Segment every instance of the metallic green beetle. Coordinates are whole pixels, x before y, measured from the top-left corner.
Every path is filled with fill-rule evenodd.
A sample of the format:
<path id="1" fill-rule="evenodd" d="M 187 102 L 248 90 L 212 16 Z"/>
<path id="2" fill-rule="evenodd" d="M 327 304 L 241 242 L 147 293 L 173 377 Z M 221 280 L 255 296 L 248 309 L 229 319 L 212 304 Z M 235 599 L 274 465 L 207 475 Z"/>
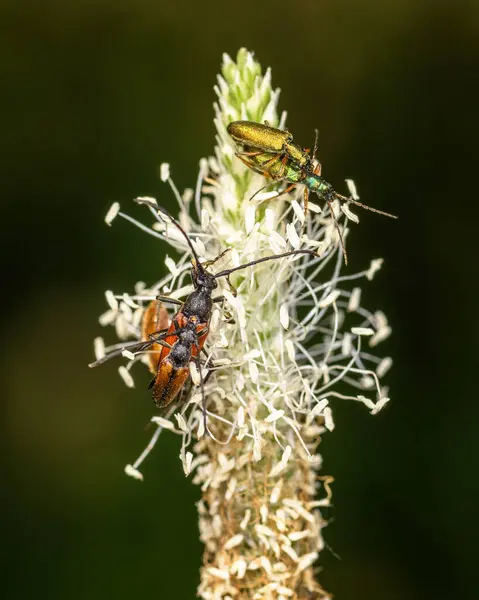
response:
<path id="1" fill-rule="evenodd" d="M 332 186 L 321 177 L 321 165 L 313 162 L 317 146 L 317 129 L 313 153 L 311 156 L 308 151 L 293 143 L 293 136 L 289 131 L 272 128 L 268 125 L 245 121 L 237 121 L 229 124 L 227 128 L 228 132 L 235 142 L 242 146 L 242 150 L 235 155 L 242 160 L 244 164 L 256 172 L 277 182 L 286 181 L 291 184 L 280 194 L 288 193 L 298 184 L 304 185 L 304 210 L 307 215 L 309 193 L 313 192 L 322 200 L 328 204 L 338 232 L 341 246 L 343 251 L 345 264 L 347 264 L 347 254 L 340 229 L 332 207 L 332 202 L 336 199 L 351 203 L 380 214 L 393 218 L 397 218 L 396 216 L 368 206 L 352 198 L 347 198 L 337 193 Z"/>

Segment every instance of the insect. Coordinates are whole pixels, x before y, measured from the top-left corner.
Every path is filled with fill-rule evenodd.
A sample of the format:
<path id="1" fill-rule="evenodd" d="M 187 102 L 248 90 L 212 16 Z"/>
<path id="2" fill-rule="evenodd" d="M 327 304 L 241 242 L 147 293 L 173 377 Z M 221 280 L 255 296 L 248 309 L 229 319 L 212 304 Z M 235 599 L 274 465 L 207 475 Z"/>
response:
<path id="1" fill-rule="evenodd" d="M 236 156 L 247 166 L 254 171 L 276 182 L 286 181 L 291 184 L 278 195 L 287 193 L 299 184 L 304 185 L 304 210 L 307 215 L 309 193 L 314 192 L 319 198 L 327 203 L 334 219 L 335 225 L 338 232 L 345 263 L 347 265 L 347 254 L 344 244 L 341 231 L 332 207 L 332 202 L 337 199 L 354 204 L 371 211 L 393 218 L 397 218 L 396 216 L 368 206 L 353 198 L 348 198 L 337 193 L 331 185 L 321 177 L 321 164 L 315 164 L 314 159 L 317 149 L 318 131 L 315 132 L 315 141 L 312 156 L 309 151 L 293 143 L 293 137 L 290 132 L 257 123 L 245 121 L 237 121 L 229 124 L 227 128 L 229 134 L 236 143 L 242 146 L 242 151 L 237 152 Z M 260 191 L 269 185 L 269 183 L 256 191 L 253 197 Z"/>
<path id="2" fill-rule="evenodd" d="M 287 157 L 294 161 L 298 167 L 303 168 L 313 169 L 312 159 L 315 155 L 317 150 L 317 143 L 318 131 L 315 130 L 316 135 L 313 153 L 310 155 L 308 150 L 302 148 L 298 145 L 293 143 L 293 135 L 287 130 L 283 130 L 271 127 L 267 122 L 263 124 L 247 121 L 238 121 L 230 123 L 226 128 L 229 134 L 236 143 L 254 149 L 250 152 L 240 153 L 242 155 L 254 156 L 260 154 L 262 150 L 267 153 L 280 154 L 282 158 Z"/>
<path id="3" fill-rule="evenodd" d="M 150 339 L 128 345 L 98 360 L 89 366 L 97 366 L 113 356 L 121 354 L 124 348 L 137 353 L 160 347 L 159 356 L 153 364 L 154 377 L 149 387 L 152 391 L 154 401 L 159 408 L 167 407 L 177 396 L 190 376 L 190 363 L 194 362 L 199 374 L 203 405 L 203 412 L 206 426 L 206 410 L 203 378 L 201 373 L 200 356 L 209 332 L 210 322 L 214 303 L 223 302 L 224 296 L 213 297 L 213 291 L 218 287 L 217 280 L 225 277 L 229 284 L 229 276 L 235 272 L 264 262 L 301 254 L 305 255 L 318 256 L 313 250 L 295 250 L 261 258 L 217 273 L 212 273 L 207 269 L 226 254 L 228 248 L 211 261 L 201 263 L 188 235 L 178 222 L 164 209 L 145 199 L 137 199 L 138 203 L 149 205 L 164 216 L 181 232 L 192 254 L 192 261 L 191 277 L 195 290 L 189 294 L 184 302 L 165 296 L 157 296 L 157 302 L 174 304 L 180 306 L 168 327 L 152 331 L 156 325 L 160 326 L 166 322 L 159 307 L 155 322 L 154 309 L 151 303 L 147 308 L 149 315 L 143 323 L 143 335 Z"/>

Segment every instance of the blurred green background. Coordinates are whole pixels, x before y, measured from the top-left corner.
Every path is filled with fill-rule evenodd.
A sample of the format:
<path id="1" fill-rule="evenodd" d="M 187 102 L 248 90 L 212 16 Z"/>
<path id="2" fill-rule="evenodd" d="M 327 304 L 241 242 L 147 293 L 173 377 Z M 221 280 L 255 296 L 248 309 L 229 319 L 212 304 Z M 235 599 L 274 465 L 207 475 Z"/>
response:
<path id="1" fill-rule="evenodd" d="M 367 306 L 386 310 L 395 334 L 379 349 L 396 360 L 388 380 L 393 401 L 383 413 L 372 418 L 363 407 L 339 402 L 335 407 L 337 430 L 323 439 L 324 472 L 335 475 L 334 500 L 325 537 L 334 552 L 324 551 L 322 583 L 340 599 L 417 600 L 479 597 L 477 579 L 479 415 L 476 375 L 478 367 L 477 173 L 479 38 L 478 2 L 395 0 L 270 2 L 86 0 L 30 2 L 3 0 L 0 10 L 2 94 L 1 193 L 2 354 L 0 383 L 3 406 L 2 599 L 194 598 L 201 554 L 194 505 L 199 491 L 182 475 L 177 439 L 166 435 L 144 468 L 144 484 L 126 478 L 122 467 L 136 457 L 151 432 L 146 425 L 154 409 L 145 389 L 125 390 L 113 363 L 91 372 L 92 338 L 102 332 L 96 318 L 104 309 L 103 289 L 130 290 L 137 279 L 151 282 L 161 276 L 164 247 L 121 221 L 109 230 L 102 221 L 108 206 L 117 199 L 130 214 L 145 214 L 130 202 L 137 195 L 154 195 L 168 206 L 172 194 L 157 178 L 157 164 L 169 160 L 178 187 L 194 186 L 199 158 L 211 154 L 215 138 L 212 117 L 213 87 L 223 51 L 234 56 L 241 45 L 253 50 L 264 66 L 273 66 L 273 84 L 282 88 L 280 108 L 289 110 L 288 125 L 303 146 L 311 143 L 314 126 L 320 129 L 320 155 L 324 174 L 341 192 L 344 177 L 354 177 L 364 202 L 401 216 L 397 222 L 358 210 L 361 220 L 349 239 L 351 271 L 364 267 L 372 257 L 384 256 L 385 268 L 365 292 Z"/>

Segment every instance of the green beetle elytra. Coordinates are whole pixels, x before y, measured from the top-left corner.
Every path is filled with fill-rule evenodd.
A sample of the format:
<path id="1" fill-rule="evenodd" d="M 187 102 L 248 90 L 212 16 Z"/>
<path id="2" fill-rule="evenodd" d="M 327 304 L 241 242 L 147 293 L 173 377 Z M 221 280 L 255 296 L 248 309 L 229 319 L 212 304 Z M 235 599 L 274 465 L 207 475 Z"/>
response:
<path id="1" fill-rule="evenodd" d="M 237 121 L 230 123 L 227 127 L 227 131 L 234 141 L 238 144 L 252 148 L 257 151 L 261 150 L 265 152 L 278 153 L 291 159 L 301 168 L 312 168 L 312 159 L 308 151 L 293 143 L 293 135 L 287 130 L 283 130 L 271 127 L 267 122 L 263 124 L 247 121 Z M 317 145 L 317 130 L 316 135 L 315 150 Z M 312 151 L 315 156 L 316 150 Z"/>

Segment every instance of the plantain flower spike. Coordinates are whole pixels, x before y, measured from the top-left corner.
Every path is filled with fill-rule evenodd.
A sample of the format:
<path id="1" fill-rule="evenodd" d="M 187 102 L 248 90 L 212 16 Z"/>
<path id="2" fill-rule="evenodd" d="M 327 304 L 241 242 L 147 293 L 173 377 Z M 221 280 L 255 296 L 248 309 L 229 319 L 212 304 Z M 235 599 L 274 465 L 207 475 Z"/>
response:
<path id="1" fill-rule="evenodd" d="M 247 120 L 284 128 L 286 114 L 278 115 L 279 90 L 272 87 L 270 69 L 263 71 L 251 52 L 241 48 L 235 61 L 225 54 L 215 90 L 214 119 L 216 142 L 214 156 L 200 161 L 196 188 L 179 193 L 170 176 L 169 164 L 161 165 L 160 178 L 169 185 L 179 207 L 175 216 L 190 236 L 200 260 L 209 262 L 227 248 L 231 249 L 209 270 L 215 272 L 266 256 L 300 248 L 314 250 L 318 256 L 304 255 L 271 261 L 233 274 L 230 282 L 218 278 L 218 294 L 224 296 L 224 302 L 215 304 L 201 373 L 191 365 L 191 391 L 153 420 L 158 425 L 153 438 L 136 462 L 126 467 L 127 474 L 142 480 L 140 466 L 164 430 L 182 437 L 180 459 L 185 473 L 201 488 L 202 498 L 198 505 L 199 531 L 205 550 L 198 596 L 206 600 L 234 599 L 331 599 L 317 580 L 317 566 L 324 546 L 323 529 L 327 523 L 321 511 L 331 503 L 331 477 L 323 473 L 319 447 L 323 435 L 335 429 L 334 410 L 338 402 L 359 401 L 374 415 L 389 401 L 381 380 L 393 361 L 376 357 L 372 349 L 391 333 L 384 313 L 369 311 L 361 305 L 361 284 L 370 281 L 382 265 L 380 259 L 373 260 L 362 272 L 341 274 L 344 264 L 336 226 L 328 208 L 310 201 L 308 215 L 303 214 L 301 188 L 277 197 L 281 182 L 251 197 L 265 184 L 265 178 L 246 167 L 235 155 L 236 148 L 225 127 L 232 121 Z M 160 293 L 182 300 L 192 289 L 190 277 L 191 255 L 182 235 L 155 210 L 153 198 L 140 198 L 151 224 L 136 221 L 114 204 L 105 218 L 109 225 L 119 216 L 160 240 L 159 253 L 168 242 L 174 251 L 164 259 L 168 274 L 150 287 L 140 281 L 132 294 L 105 292 L 108 309 L 100 318 L 101 326 L 114 325 L 119 342 L 106 348 L 102 338 L 94 340 L 97 360 L 124 346 L 123 356 L 127 363 L 118 369 L 127 386 L 134 387 L 132 367 L 140 362 L 154 370 L 151 352 L 129 352 L 126 340 L 144 340 L 142 327 L 145 311 Z M 348 237 L 350 221 L 358 222 L 349 207 L 334 203 L 344 240 Z M 202 410 L 201 378 L 205 385 L 207 433 Z M 353 183 L 346 180 L 352 198 L 358 197 Z M 170 318 L 178 307 L 168 307 Z"/>

